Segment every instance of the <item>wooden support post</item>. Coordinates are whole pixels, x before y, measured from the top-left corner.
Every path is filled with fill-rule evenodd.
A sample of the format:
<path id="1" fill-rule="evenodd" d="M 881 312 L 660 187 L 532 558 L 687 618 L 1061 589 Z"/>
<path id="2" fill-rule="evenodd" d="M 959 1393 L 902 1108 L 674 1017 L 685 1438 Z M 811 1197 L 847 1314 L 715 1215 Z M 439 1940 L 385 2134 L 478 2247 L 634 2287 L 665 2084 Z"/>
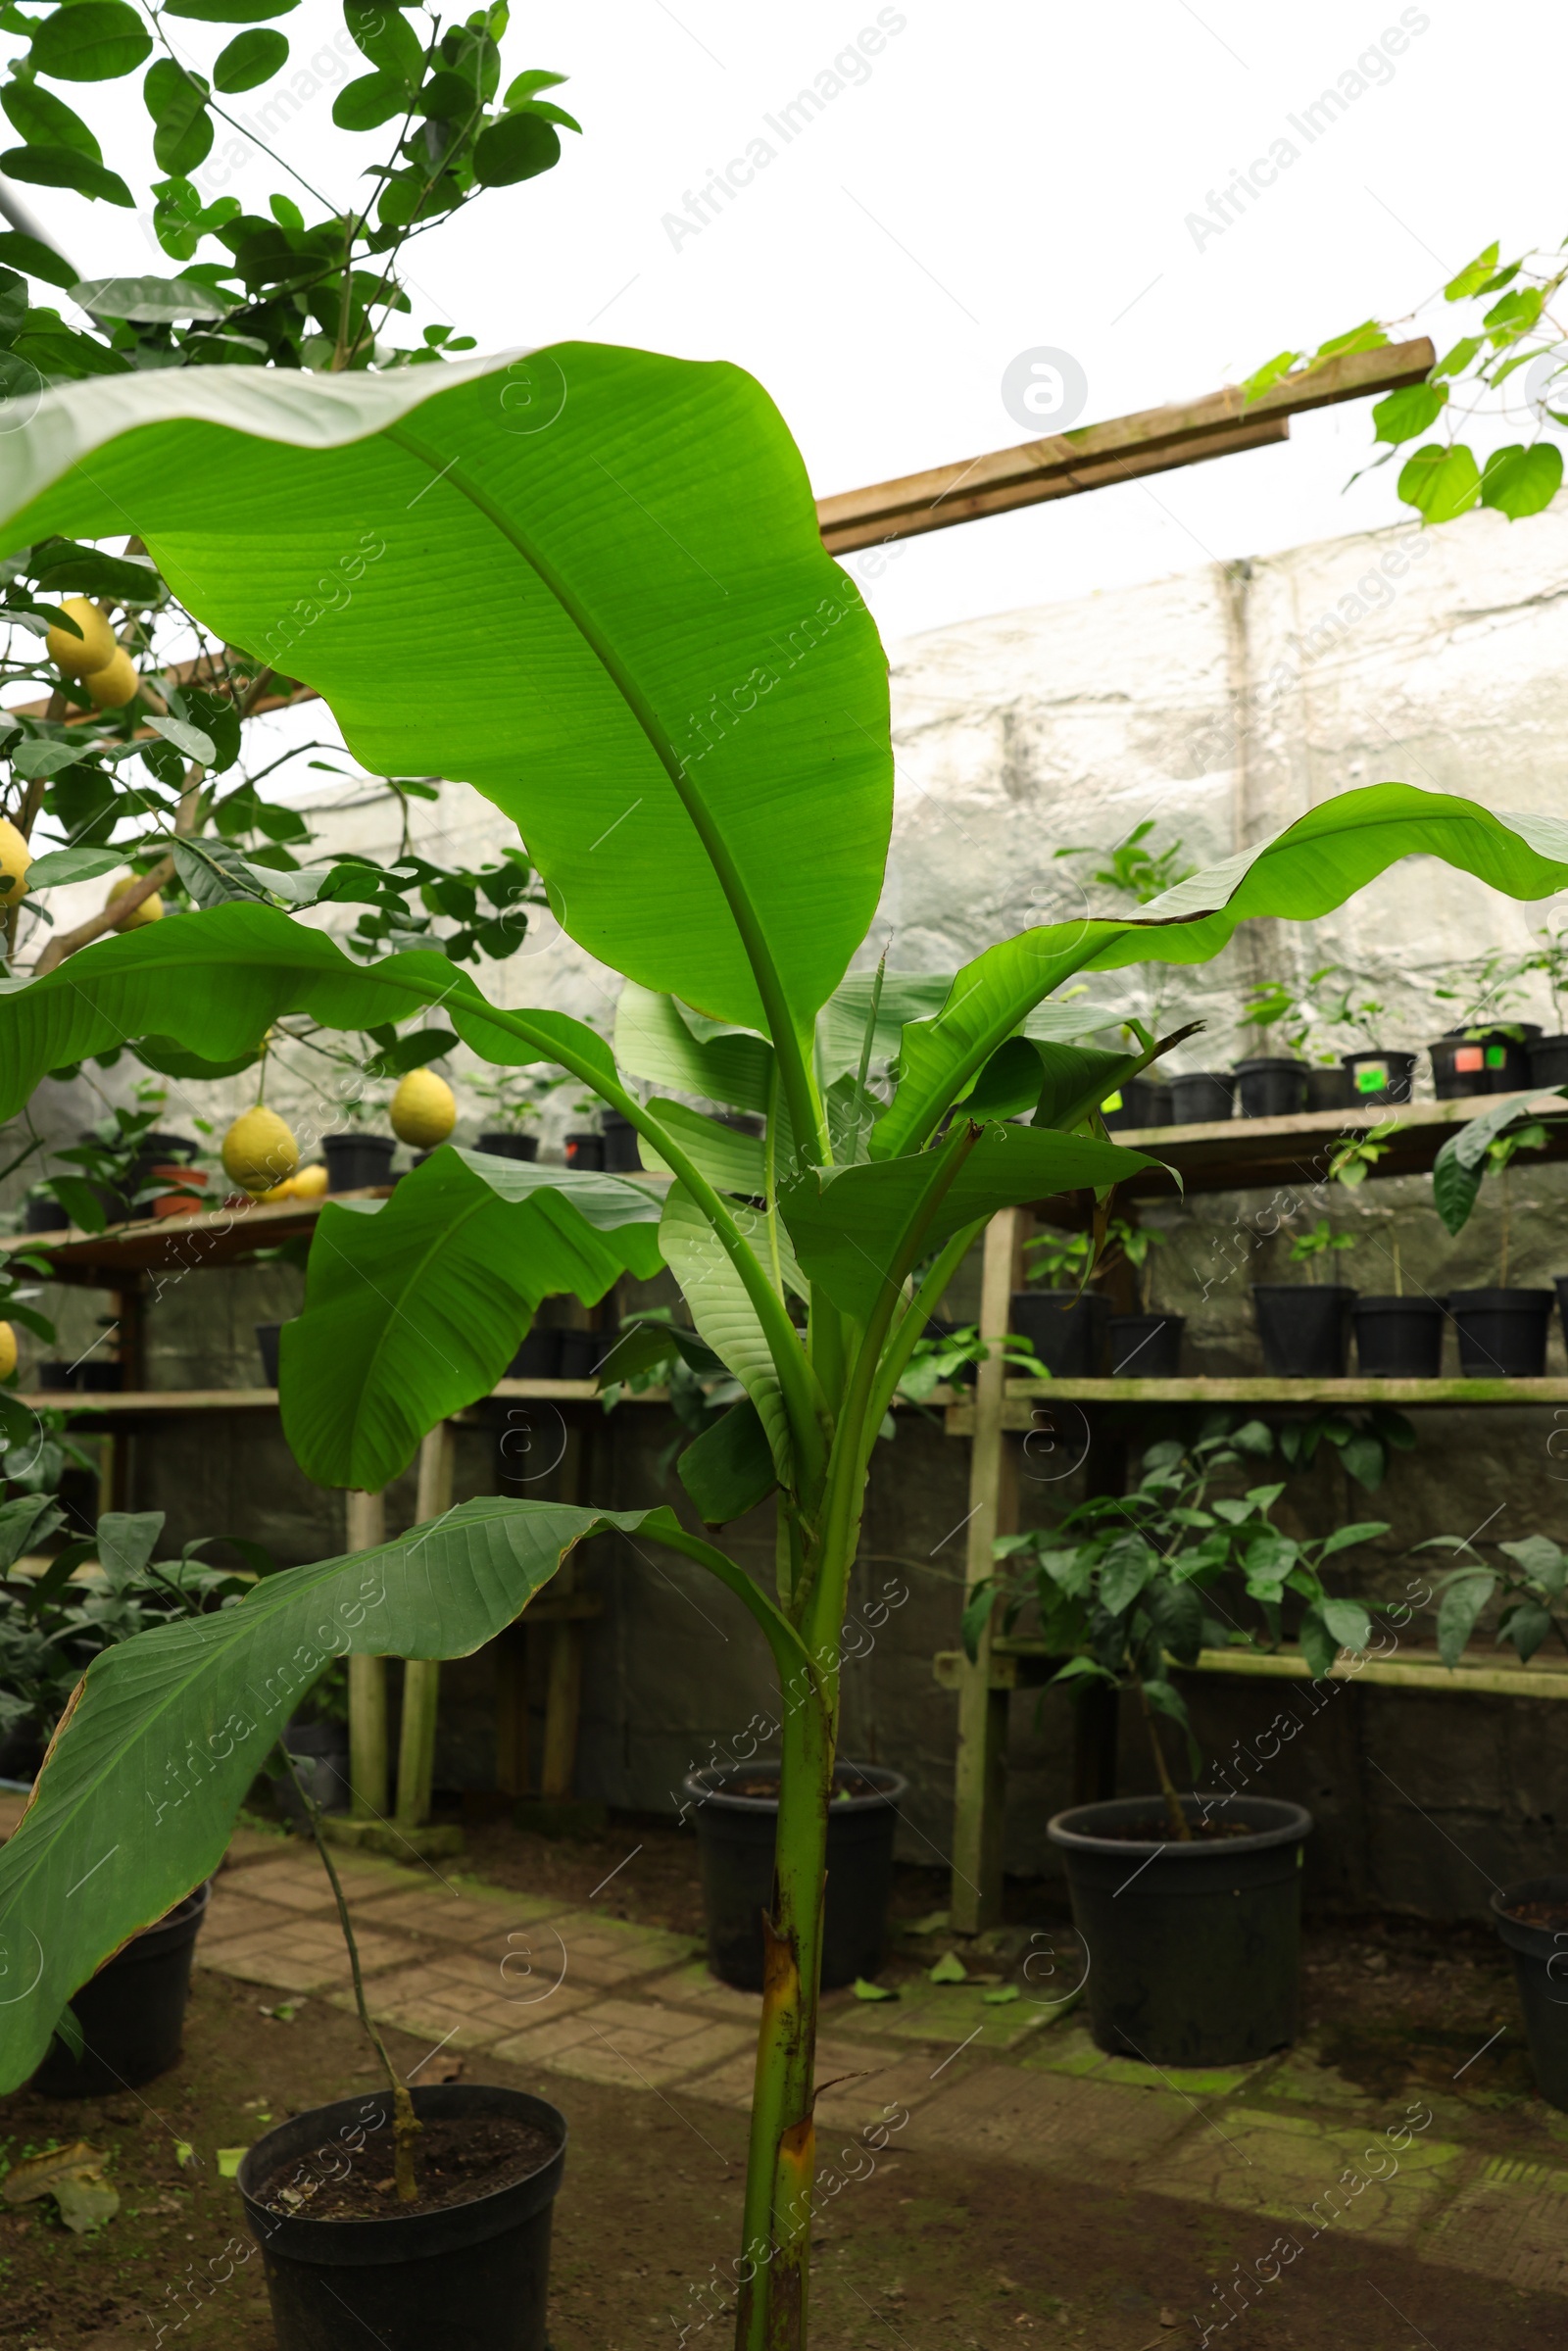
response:
<path id="1" fill-rule="evenodd" d="M 583 1635 L 580 1623 L 566 1621 L 551 1625 L 549 1633 L 545 1733 L 541 1772 L 541 1796 L 547 1801 L 565 1801 L 571 1797 L 574 1780 L 581 1694 Z"/>
<path id="2" fill-rule="evenodd" d="M 497 1641 L 495 1651 L 496 1741 L 496 1786 L 500 1794 L 514 1801 L 529 1793 L 529 1728 L 527 1704 L 527 1635 L 523 1621 L 505 1628 Z"/>
<path id="3" fill-rule="evenodd" d="M 399 1827 L 420 1827 L 428 1817 L 431 1800 L 439 1691 L 440 1662 L 434 1659 L 410 1659 L 405 1662 L 396 1816 Z M 443 1419 L 425 1435 L 420 1447 L 416 1517 L 422 1527 L 451 1508 L 455 1440 L 451 1424 Z"/>
<path id="4" fill-rule="evenodd" d="M 955 1932 L 974 1934 L 1001 1921 L 1008 1693 L 991 1687 L 991 1632 L 989 1623 L 980 1636 L 976 1664 L 964 1663 L 960 1679 L 955 1798 L 951 1914 Z M 994 1573 L 993 1543 L 999 1535 L 1015 1531 L 1017 1459 L 1003 1431 L 1004 1362 L 995 1346 L 976 1372 L 965 1582 L 967 1590 Z M 979 1329 L 993 1343 L 1006 1334 L 1025 1229 L 1025 1211 L 1008 1208 L 993 1218 L 985 1237 Z"/>
<path id="5" fill-rule="evenodd" d="M 386 1658 L 356 1654 L 349 1657 L 350 1757 L 352 1814 L 359 1819 L 385 1819 L 388 1803 L 388 1752 Z M 371 1548 L 385 1540 L 385 1510 L 383 1494 L 351 1490 L 346 1496 L 346 1543 L 351 1552 Z"/>

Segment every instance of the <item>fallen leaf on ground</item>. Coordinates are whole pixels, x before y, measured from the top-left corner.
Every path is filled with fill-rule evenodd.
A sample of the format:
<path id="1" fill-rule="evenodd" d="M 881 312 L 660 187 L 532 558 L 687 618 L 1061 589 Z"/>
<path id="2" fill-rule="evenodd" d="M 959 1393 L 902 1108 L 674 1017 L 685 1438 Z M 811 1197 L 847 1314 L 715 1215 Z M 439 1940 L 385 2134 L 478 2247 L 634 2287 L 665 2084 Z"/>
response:
<path id="1" fill-rule="evenodd" d="M 102 2176 L 106 2156 L 84 2141 L 20 2160 L 4 2180 L 4 2196 L 8 2203 L 19 2204 L 52 2194 L 66 2228 L 78 2234 L 110 2221 L 120 2209 L 119 2194 Z"/>
<path id="2" fill-rule="evenodd" d="M 943 1984 L 968 1982 L 968 1973 L 963 1963 L 951 1948 L 928 1970 L 929 1980 L 934 1984 Z"/>
<path id="3" fill-rule="evenodd" d="M 853 1987 L 854 1995 L 857 1999 L 875 2002 L 899 1999 L 900 1995 L 896 1988 L 880 1985 L 862 1977 L 856 1977 Z"/>
<path id="4" fill-rule="evenodd" d="M 1006 1984 L 996 1989 L 986 1991 L 982 1996 L 982 2004 L 1007 2004 L 1017 2000 L 1021 1997 L 1020 1987 L 1015 1984 Z"/>
<path id="5" fill-rule="evenodd" d="M 229 2180 L 235 2179 L 241 2162 L 249 2150 L 247 2146 L 219 2148 L 217 2155 L 220 2178 Z"/>

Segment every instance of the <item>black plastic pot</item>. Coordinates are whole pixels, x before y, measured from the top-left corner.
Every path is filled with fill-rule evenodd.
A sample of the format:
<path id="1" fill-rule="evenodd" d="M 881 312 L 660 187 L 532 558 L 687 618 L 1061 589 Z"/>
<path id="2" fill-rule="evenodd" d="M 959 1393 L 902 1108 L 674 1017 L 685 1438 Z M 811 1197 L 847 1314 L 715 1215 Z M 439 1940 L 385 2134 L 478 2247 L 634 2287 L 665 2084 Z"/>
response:
<path id="1" fill-rule="evenodd" d="M 592 1330 L 564 1329 L 556 1334 L 559 1344 L 558 1369 L 555 1376 L 568 1380 L 589 1380 L 614 1345 L 618 1334 L 615 1329 Z"/>
<path id="2" fill-rule="evenodd" d="M 617 1112 L 607 1110 L 602 1113 L 603 1167 L 607 1172 L 623 1173 L 642 1173 L 642 1165 L 638 1146 L 638 1133 L 632 1122 Z"/>
<path id="3" fill-rule="evenodd" d="M 1531 1084 L 1544 1088 L 1568 1085 L 1568 1035 L 1533 1039 L 1527 1046 Z"/>
<path id="4" fill-rule="evenodd" d="M 606 1165 L 605 1151 L 605 1138 L 599 1132 L 568 1133 L 564 1139 L 564 1160 L 567 1167 L 577 1171 L 603 1171 Z"/>
<path id="5" fill-rule="evenodd" d="M 1568 1276 L 1554 1277 L 1554 1287 L 1556 1292 L 1565 1340 L 1568 1341 Z"/>
<path id="6" fill-rule="evenodd" d="M 1306 1107 L 1308 1111 L 1330 1111 L 1353 1106 L 1354 1097 L 1348 1073 L 1342 1068 L 1316 1065 L 1308 1068 L 1306 1083 Z"/>
<path id="7" fill-rule="evenodd" d="M 329 1193 L 339 1193 L 388 1185 L 391 1181 L 391 1162 L 397 1147 L 395 1138 L 349 1132 L 326 1136 L 323 1140 Z"/>
<path id="8" fill-rule="evenodd" d="M 561 1345 L 564 1334 L 556 1328 L 534 1328 L 529 1331 L 504 1376 L 514 1379 L 543 1380 L 560 1378 Z"/>
<path id="9" fill-rule="evenodd" d="M 334 1720 L 288 1724 L 282 1739 L 311 1801 L 318 1811 L 341 1812 L 348 1810 L 351 1801 L 348 1724 Z M 278 1811 L 287 1819 L 304 1819 L 304 1806 L 292 1778 L 285 1774 L 273 1783 L 273 1800 Z"/>
<path id="10" fill-rule="evenodd" d="M 1533 1901 L 1568 1905 L 1568 1876 L 1554 1875 L 1522 1882 L 1494 1890 L 1490 1903 L 1499 1935 L 1511 1953 L 1537 2086 L 1544 2100 L 1560 2110 L 1568 2110 L 1568 1932 L 1523 1921 L 1509 1914 L 1516 1907 Z"/>
<path id="11" fill-rule="evenodd" d="M 1142 1076 L 1135 1076 L 1125 1081 L 1118 1095 L 1109 1099 L 1102 1108 L 1105 1125 L 1109 1130 L 1148 1129 L 1174 1123 L 1175 1113 L 1171 1084 Z"/>
<path id="12" fill-rule="evenodd" d="M 1255 1284 L 1251 1286 L 1254 1316 L 1268 1376 L 1288 1378 L 1338 1378 L 1346 1375 L 1349 1336 L 1349 1314 L 1356 1293 L 1348 1286 L 1298 1284 Z"/>
<path id="13" fill-rule="evenodd" d="M 710 1766 L 689 1774 L 684 1783 L 698 1836 L 710 1969 L 721 1982 L 753 1991 L 762 1988 L 763 1947 L 760 1914 L 771 1904 L 778 1805 L 776 1798 L 729 1793 L 729 1784 L 776 1775 L 778 1765 L 760 1761 L 753 1764 Z M 883 1960 L 898 1805 L 908 1784 L 901 1774 L 878 1766 L 840 1763 L 835 1773 L 835 1787 L 868 1784 L 876 1793 L 836 1795 L 828 1811 L 821 1985 L 826 1990 L 877 1975 Z"/>
<path id="14" fill-rule="evenodd" d="M 533 1161 L 537 1158 L 538 1141 L 535 1136 L 509 1131 L 493 1131 L 479 1134 L 476 1147 L 481 1152 L 525 1161 Z"/>
<path id="15" fill-rule="evenodd" d="M 56 1360 L 40 1362 L 34 1375 L 39 1391 L 84 1393 L 122 1393 L 124 1385 L 123 1366 L 116 1360 L 84 1359 L 72 1364 Z"/>
<path id="16" fill-rule="evenodd" d="M 1541 1035 L 1540 1024 L 1514 1023 L 1502 1026 L 1450 1031 L 1429 1047 L 1437 1097 L 1441 1100 L 1458 1099 L 1471 1095 L 1510 1093 L 1527 1087 L 1532 1081 L 1530 1047 Z"/>
<path id="17" fill-rule="evenodd" d="M 1556 1293 L 1544 1289 L 1508 1288 L 1450 1292 L 1446 1303 L 1458 1337 L 1461 1376 L 1468 1378 L 1540 1377 L 1544 1375 L 1547 1334 Z"/>
<path id="18" fill-rule="evenodd" d="M 262 2247 L 277 2351 L 343 2351 L 346 2344 L 374 2338 L 388 2351 L 548 2351 L 547 2317 L 552 2211 L 565 2162 L 566 2125 L 558 2108 L 524 2092 L 491 2084 L 449 2083 L 412 2089 L 419 2120 L 506 2116 L 548 2133 L 556 2152 L 526 2180 L 457 2204 L 424 2211 L 388 2202 L 387 2212 L 366 2220 L 284 2218 L 256 2201 L 256 2189 L 282 2164 L 339 2168 L 345 2159 L 372 2162 L 388 2175 L 392 2166 L 390 2101 L 382 2095 L 345 2099 L 293 2118 L 259 2140 L 243 2158 L 236 2178 L 248 2227 Z M 360 2131 L 368 2131 L 362 2158 L 352 2153 Z"/>
<path id="19" fill-rule="evenodd" d="M 1105 1367 L 1108 1344 L 1109 1298 L 1095 1291 L 1032 1289 L 1011 1294 L 1008 1331 L 1024 1339 L 1040 1362 L 1056 1378 L 1102 1377 Z"/>
<path id="20" fill-rule="evenodd" d="M 51 1197 L 30 1200 L 26 1202 L 24 1229 L 29 1234 L 61 1231 L 67 1229 L 70 1221 L 66 1210 Z"/>
<path id="21" fill-rule="evenodd" d="M 1306 1085 L 1310 1065 L 1291 1056 L 1258 1055 L 1244 1058 L 1235 1065 L 1237 1103 L 1243 1117 L 1280 1117 L 1298 1114 L 1306 1108 Z"/>
<path id="22" fill-rule="evenodd" d="M 1133 1378 L 1176 1378 L 1179 1374 L 1185 1317 L 1151 1313 L 1131 1315 L 1111 1315 L 1108 1319 L 1111 1376 Z"/>
<path id="23" fill-rule="evenodd" d="M 210 1887 L 203 1884 L 161 1920 L 134 1936 L 71 2000 L 84 2038 L 81 2058 L 74 2058 L 57 2038 L 29 2083 L 40 2094 L 57 2097 L 109 2095 L 122 2088 L 134 2087 L 168 2071 L 181 2056 L 183 2018 L 188 1997 L 193 1948 L 209 1899 Z"/>
<path id="24" fill-rule="evenodd" d="M 1442 1301 L 1436 1298 L 1368 1294 L 1357 1297 L 1352 1307 L 1359 1372 L 1363 1377 L 1436 1379 L 1441 1375 L 1445 1315 Z"/>
<path id="25" fill-rule="evenodd" d="M 1354 1101 L 1369 1106 L 1408 1103 L 1411 1100 L 1417 1054 L 1405 1052 L 1365 1052 L 1341 1056 Z"/>
<path id="26" fill-rule="evenodd" d="M 1230 1119 L 1234 1112 L 1235 1075 L 1227 1070 L 1185 1074 L 1172 1079 L 1173 1123 L 1177 1125 L 1217 1122 Z"/>
<path id="27" fill-rule="evenodd" d="M 1164 2066 L 1204 2067 L 1251 2062 L 1290 2042 L 1297 2029 L 1301 1846 L 1312 1828 L 1311 1814 L 1296 1803 L 1262 1797 L 1182 1797 L 1189 1820 L 1200 1821 L 1206 1802 L 1210 1820 L 1246 1824 L 1248 1835 L 1185 1843 L 1113 1833 L 1159 1822 L 1161 1799 L 1145 1795 L 1075 1807 L 1053 1818 L 1047 1834 L 1064 1854 L 1075 1926 L 1090 1957 L 1086 1992 L 1093 2037 L 1100 2048 Z"/>

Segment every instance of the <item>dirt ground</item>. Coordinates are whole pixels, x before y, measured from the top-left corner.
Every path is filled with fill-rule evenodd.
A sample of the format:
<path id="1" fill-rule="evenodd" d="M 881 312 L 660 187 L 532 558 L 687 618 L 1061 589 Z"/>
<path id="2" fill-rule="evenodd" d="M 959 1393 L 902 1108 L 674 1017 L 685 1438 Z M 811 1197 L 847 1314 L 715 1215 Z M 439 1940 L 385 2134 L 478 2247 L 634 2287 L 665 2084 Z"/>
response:
<path id="1" fill-rule="evenodd" d="M 138 2094 L 64 2104 L 21 2092 L 0 2103 L 0 2160 L 79 2136 L 108 2151 L 122 2209 L 104 2230 L 76 2238 L 37 2204 L 0 2216 L 0 2345 L 37 2351 L 121 2351 L 164 2340 L 258 2351 L 272 2343 L 259 2255 L 247 2260 L 236 2189 L 218 2175 L 217 2150 L 244 2145 L 288 2114 L 365 2089 L 376 2074 L 356 2025 L 321 1998 L 301 2002 L 287 2024 L 263 2013 L 275 1995 L 198 1970 L 180 2066 Z M 815 2351 L 994 2351 L 1035 2336 L 1084 2351 L 1138 2351 L 1198 2340 L 1214 2282 L 1257 2251 L 1255 2218 L 1092 2187 L 1033 2170 L 913 2150 L 888 2154 L 833 2206 L 819 2233 L 812 2287 Z M 474 2058 L 468 2072 L 537 2089 L 566 2110 L 572 2137 L 557 2217 L 551 2310 L 554 2351 L 639 2351 L 691 2329 L 698 2293 L 738 2244 L 745 2118 L 676 2092 L 634 2095 Z M 1446 2082 L 1502 2022 L 1513 2029 L 1483 2062 L 1499 2091 L 1515 2087 L 1517 2021 L 1507 1964 L 1485 1931 L 1367 1920 L 1308 1928 L 1304 2020 L 1327 2031 L 1328 2061 L 1357 2086 L 1382 2092 L 1426 2080 Z M 1568 2340 L 1568 2315 L 1560 2298 L 1523 2293 L 1348 2235 L 1325 2235 L 1233 2328 L 1260 2351 L 1532 2351 Z M 661 1824 L 619 1819 L 601 1837 L 558 1843 L 499 1827 L 473 1830 L 467 1866 L 495 1883 L 584 1898 L 616 1864 L 619 1914 L 691 1933 L 701 1928 L 692 1841 Z M 901 1870 L 894 1910 L 906 1930 L 891 1975 L 910 1974 L 944 1944 L 942 1929 L 908 1936 L 946 1898 L 937 1873 Z M 1011 1887 L 1010 1908 L 1021 1922 L 1052 1922 L 1037 1888 Z M 720 2311 L 685 2340 L 725 2351 L 730 2329 Z M 425 2049 L 391 2033 L 393 2060 L 412 2067 Z"/>

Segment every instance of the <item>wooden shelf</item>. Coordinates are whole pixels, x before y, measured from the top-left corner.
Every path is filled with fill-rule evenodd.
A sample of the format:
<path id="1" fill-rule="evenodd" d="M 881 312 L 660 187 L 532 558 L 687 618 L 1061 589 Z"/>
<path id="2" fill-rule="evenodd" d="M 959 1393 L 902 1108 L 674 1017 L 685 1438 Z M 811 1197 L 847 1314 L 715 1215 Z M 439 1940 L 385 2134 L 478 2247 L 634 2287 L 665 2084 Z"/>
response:
<path id="1" fill-rule="evenodd" d="M 1423 1380 L 1348 1378 L 1328 1380 L 1233 1377 L 1124 1380 L 1110 1379 L 1010 1380 L 1004 1385 L 1002 1429 L 1015 1433 L 1035 1430 L 1037 1409 L 1057 1402 L 1151 1405 L 1280 1404 L 1299 1406 L 1381 1404 L 1396 1408 L 1546 1405 L 1568 1405 L 1568 1377 Z M 976 1428 L 973 1399 L 948 1404 L 944 1420 L 949 1435 L 970 1437 Z"/>
<path id="2" fill-rule="evenodd" d="M 32 1392 L 19 1396 L 20 1401 L 30 1406 L 64 1409 L 85 1416 L 122 1420 L 225 1412 L 276 1411 L 279 1392 L 271 1388 L 211 1391 L 84 1392 L 70 1390 Z M 599 1402 L 599 1392 L 592 1381 L 535 1380 L 503 1380 L 484 1397 L 451 1415 L 461 1422 L 483 1401 L 526 1399 L 555 1402 Z M 622 1402 L 656 1404 L 667 1402 L 667 1389 L 650 1388 L 637 1395 L 622 1394 Z"/>
<path id="3" fill-rule="evenodd" d="M 313 1231 L 322 1200 L 291 1200 L 273 1203 L 263 1202 L 124 1223 L 93 1235 L 73 1227 L 57 1233 L 13 1235 L 0 1242 L 0 1253 L 41 1253 L 50 1259 L 50 1279 L 90 1287 L 117 1287 L 141 1272 L 171 1268 L 200 1269 L 233 1262 Z M 337 1201 L 389 1197 L 389 1186 L 330 1195 Z"/>
<path id="4" fill-rule="evenodd" d="M 1411 1646 L 1389 1658 L 1343 1652 L 1325 1680 L 1458 1693 L 1568 1700 L 1568 1657 L 1538 1655 L 1525 1665 L 1511 1652 L 1485 1659 L 1463 1658 L 1455 1668 L 1445 1666 L 1434 1649 Z M 1312 1681 L 1309 1665 L 1296 1648 L 1275 1651 L 1205 1647 L 1191 1668 L 1171 1659 L 1173 1670 L 1258 1680 Z M 995 1636 L 990 1643 L 990 1688 L 1002 1690 L 1042 1687 L 1051 1681 L 1066 1659 L 1040 1639 Z M 939 1686 L 956 1690 L 968 1667 L 961 1650 L 939 1652 L 932 1662 Z"/>

